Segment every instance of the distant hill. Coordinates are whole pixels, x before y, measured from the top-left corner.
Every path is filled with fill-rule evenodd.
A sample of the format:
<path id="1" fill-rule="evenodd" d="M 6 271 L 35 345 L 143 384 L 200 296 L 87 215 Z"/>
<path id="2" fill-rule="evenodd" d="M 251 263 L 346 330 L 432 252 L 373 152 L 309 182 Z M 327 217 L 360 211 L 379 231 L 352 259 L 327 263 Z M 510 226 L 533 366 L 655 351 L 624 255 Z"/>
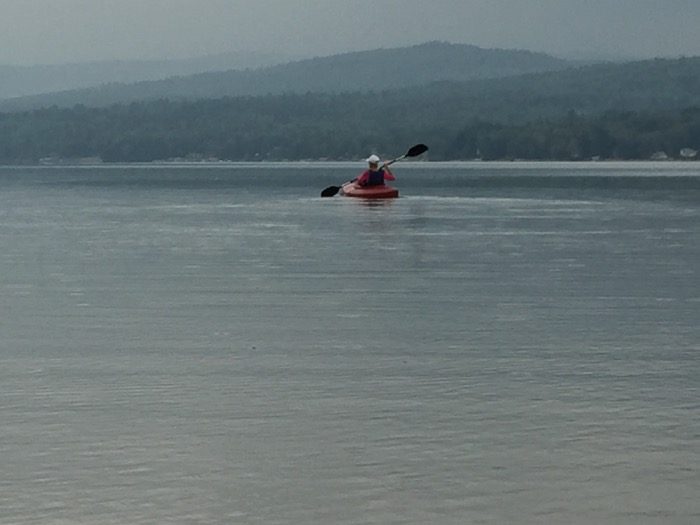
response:
<path id="1" fill-rule="evenodd" d="M 467 82 L 449 82 L 437 83 L 418 89 L 407 89 L 393 95 L 396 100 L 403 98 L 405 104 L 417 105 L 419 101 L 431 96 L 440 102 L 440 108 L 451 113 L 457 118 L 478 118 L 491 121 L 508 122 L 525 122 L 535 119 L 555 117 L 571 110 L 580 114 L 596 114 L 608 111 L 666 111 L 700 105 L 700 57 L 675 59 L 657 59 L 619 64 L 610 63 L 576 67 L 560 71 L 539 73 L 507 78 Z"/>
<path id="2" fill-rule="evenodd" d="M 215 99 L 146 101 L 95 108 L 80 105 L 69 108 L 55 107 L 24 112 L 0 113 L 0 163 L 33 163 L 43 159 L 67 159 L 97 157 L 109 162 L 215 158 L 233 160 L 357 159 L 369 152 L 397 152 L 408 144 L 422 142 L 430 144 L 430 159 L 509 158 L 548 159 L 621 158 L 645 159 L 661 151 L 676 156 L 681 150 L 700 151 L 700 57 L 671 60 L 660 59 L 622 64 L 604 64 L 512 77 L 455 82 L 445 81 L 373 92 L 315 93 L 228 97 Z"/>
<path id="3" fill-rule="evenodd" d="M 571 67 L 572 63 L 540 53 L 518 50 L 486 49 L 468 45 L 432 42 L 410 47 L 357 52 L 305 60 L 254 70 L 239 70 L 207 73 L 132 84 L 114 83 L 92 88 L 0 101 L 0 111 L 13 111 L 51 106 L 70 107 L 77 104 L 96 107 L 144 100 L 167 99 L 200 99 L 233 96 L 315 92 L 333 93 L 391 89 L 423 85 L 437 81 L 460 81 L 506 77 L 536 72 L 560 70 Z"/>
<path id="4" fill-rule="evenodd" d="M 288 62 L 298 57 L 281 54 L 239 52 L 219 54 L 185 59 L 138 61 L 108 61 L 54 65 L 18 66 L 0 65 L 0 99 L 28 96 L 97 86 L 108 83 L 131 83 L 164 79 L 170 77 L 225 70 L 259 68 Z"/>

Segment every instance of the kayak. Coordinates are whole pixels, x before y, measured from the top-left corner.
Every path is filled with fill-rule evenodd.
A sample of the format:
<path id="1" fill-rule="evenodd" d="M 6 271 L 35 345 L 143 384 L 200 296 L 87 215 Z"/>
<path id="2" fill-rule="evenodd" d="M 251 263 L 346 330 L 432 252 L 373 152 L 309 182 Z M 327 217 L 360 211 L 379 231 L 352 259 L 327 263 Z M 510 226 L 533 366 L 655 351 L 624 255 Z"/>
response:
<path id="1" fill-rule="evenodd" d="M 358 185 L 354 182 L 348 182 L 343 185 L 341 191 L 343 195 L 350 197 L 373 199 L 378 199 L 397 198 L 399 194 L 398 190 L 390 186 L 384 184 L 380 185 L 368 186 L 363 187 Z"/>
<path id="2" fill-rule="evenodd" d="M 368 186 L 359 186 L 355 181 L 345 183 L 342 187 L 338 186 L 329 186 L 321 191 L 321 198 L 333 197 L 339 193 L 346 196 L 359 198 L 372 199 L 384 199 L 397 198 L 399 194 L 398 190 L 385 184 Z M 383 167 L 385 168 L 396 162 L 405 158 L 416 157 L 428 151 L 428 147 L 424 144 L 416 144 L 409 149 L 404 155 L 395 159 L 383 163 Z M 395 180 L 388 170 L 384 180 Z M 365 172 L 360 177 L 370 177 L 369 172 Z M 369 162 L 375 155 L 366 160 Z"/>

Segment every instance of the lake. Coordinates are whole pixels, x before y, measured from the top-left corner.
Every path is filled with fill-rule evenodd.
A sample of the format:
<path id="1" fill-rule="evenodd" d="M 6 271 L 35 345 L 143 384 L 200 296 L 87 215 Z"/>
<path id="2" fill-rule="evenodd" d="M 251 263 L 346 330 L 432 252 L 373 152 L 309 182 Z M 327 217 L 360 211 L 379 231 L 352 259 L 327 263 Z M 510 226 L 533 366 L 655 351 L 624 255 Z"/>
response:
<path id="1" fill-rule="evenodd" d="M 700 163 L 407 163 L 394 166 L 401 198 L 372 204 L 343 197 L 321 199 L 320 190 L 356 176 L 363 164 L 319 163 L 0 168 L 0 522 L 4 524 L 472 524 L 535 523 L 696 524 L 700 517 Z"/>

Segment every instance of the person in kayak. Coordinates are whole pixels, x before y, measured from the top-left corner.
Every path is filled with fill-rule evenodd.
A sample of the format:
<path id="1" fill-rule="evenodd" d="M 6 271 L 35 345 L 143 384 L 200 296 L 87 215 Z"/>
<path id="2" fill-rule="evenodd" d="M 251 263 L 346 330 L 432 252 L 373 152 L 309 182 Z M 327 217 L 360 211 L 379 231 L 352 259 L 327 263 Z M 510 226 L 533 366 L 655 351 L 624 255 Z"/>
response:
<path id="1" fill-rule="evenodd" d="M 380 159 L 378 156 L 373 154 L 368 158 L 366 159 L 368 163 L 368 169 L 359 176 L 356 180 L 357 185 L 363 187 L 384 185 L 385 180 L 389 180 L 392 181 L 396 179 L 387 166 L 379 167 Z"/>

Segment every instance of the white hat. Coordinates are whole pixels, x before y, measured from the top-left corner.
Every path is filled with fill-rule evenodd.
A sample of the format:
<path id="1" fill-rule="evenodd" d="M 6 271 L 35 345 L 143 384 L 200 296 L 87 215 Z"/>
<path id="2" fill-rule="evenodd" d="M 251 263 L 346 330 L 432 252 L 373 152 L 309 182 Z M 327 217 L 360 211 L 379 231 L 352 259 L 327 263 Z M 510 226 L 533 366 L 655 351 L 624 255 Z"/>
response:
<path id="1" fill-rule="evenodd" d="M 373 154 L 365 160 L 368 161 L 366 162 L 373 164 L 377 164 L 380 162 L 380 158 L 377 155 Z"/>

